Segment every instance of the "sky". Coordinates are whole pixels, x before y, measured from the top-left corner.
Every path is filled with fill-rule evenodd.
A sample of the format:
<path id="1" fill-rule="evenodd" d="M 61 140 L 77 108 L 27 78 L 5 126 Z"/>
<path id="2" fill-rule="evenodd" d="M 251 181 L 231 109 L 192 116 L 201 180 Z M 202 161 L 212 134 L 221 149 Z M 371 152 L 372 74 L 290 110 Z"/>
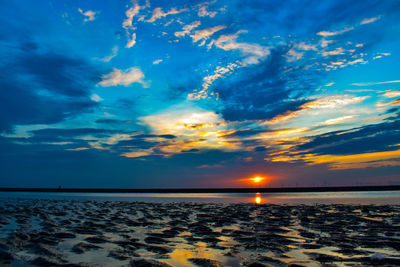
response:
<path id="1" fill-rule="evenodd" d="M 252 0 L 168 1 L 148 0 L 118 1 L 62 0 L 16 1 L 0 0 L 0 187 L 119 187 L 123 188 L 212 187 L 239 187 L 254 186 L 245 179 L 258 175 L 265 178 L 262 186 L 278 187 L 295 186 L 388 185 L 400 183 L 400 1 L 384 1 L 286 1 Z"/>

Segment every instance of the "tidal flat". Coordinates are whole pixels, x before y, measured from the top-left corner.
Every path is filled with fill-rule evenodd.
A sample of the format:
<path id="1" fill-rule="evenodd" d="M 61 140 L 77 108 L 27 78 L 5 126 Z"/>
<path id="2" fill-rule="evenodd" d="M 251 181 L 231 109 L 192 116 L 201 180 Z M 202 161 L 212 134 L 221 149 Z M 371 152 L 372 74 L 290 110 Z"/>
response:
<path id="1" fill-rule="evenodd" d="M 357 205 L 333 204 L 297 205 L 210 203 L 181 202 L 161 203 L 116 201 L 79 200 L 9 199 L 0 199 L 0 266 L 253 266 L 396 266 L 400 265 L 400 205 Z"/>

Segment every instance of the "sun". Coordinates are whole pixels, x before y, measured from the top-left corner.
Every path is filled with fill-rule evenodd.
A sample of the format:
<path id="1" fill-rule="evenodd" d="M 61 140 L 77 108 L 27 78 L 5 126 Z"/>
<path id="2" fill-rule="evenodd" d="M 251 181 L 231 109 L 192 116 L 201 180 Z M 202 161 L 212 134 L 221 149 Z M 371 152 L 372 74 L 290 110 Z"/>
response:
<path id="1" fill-rule="evenodd" d="M 251 181 L 255 183 L 259 183 L 263 181 L 265 178 L 260 176 L 255 176 L 257 177 L 250 178 Z"/>
<path id="2" fill-rule="evenodd" d="M 270 179 L 270 177 L 268 176 L 264 176 L 257 174 L 252 174 L 254 175 L 246 178 L 239 179 L 238 182 L 246 184 L 248 186 L 253 186 L 259 187 L 266 184 Z"/>

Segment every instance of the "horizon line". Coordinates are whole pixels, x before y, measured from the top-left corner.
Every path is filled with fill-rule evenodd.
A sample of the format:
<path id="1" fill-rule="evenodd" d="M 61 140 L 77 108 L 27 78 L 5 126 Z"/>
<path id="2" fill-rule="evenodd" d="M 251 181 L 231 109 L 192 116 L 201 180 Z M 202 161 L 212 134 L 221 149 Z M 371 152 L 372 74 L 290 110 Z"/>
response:
<path id="1" fill-rule="evenodd" d="M 47 188 L 39 187 L 41 188 L 29 187 L 0 187 L 0 192 L 45 192 L 76 193 L 255 193 L 259 192 L 272 193 L 297 192 L 338 192 L 345 191 L 349 192 L 364 191 L 395 191 L 400 190 L 400 185 L 377 185 L 373 186 L 329 186 L 323 187 L 319 186 L 313 187 L 272 187 L 268 188 L 264 187 L 256 188 L 257 187 L 247 188 L 69 188 L 59 187 L 55 188 L 51 187 Z"/>

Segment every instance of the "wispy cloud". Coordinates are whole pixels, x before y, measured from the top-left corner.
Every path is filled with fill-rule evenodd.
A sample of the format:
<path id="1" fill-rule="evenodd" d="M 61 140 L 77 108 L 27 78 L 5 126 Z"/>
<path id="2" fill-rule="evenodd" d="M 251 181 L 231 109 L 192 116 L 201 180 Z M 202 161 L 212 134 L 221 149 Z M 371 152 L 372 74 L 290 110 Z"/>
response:
<path id="1" fill-rule="evenodd" d="M 188 99 L 191 100 L 195 100 L 204 99 L 208 97 L 209 95 L 207 91 L 214 81 L 222 77 L 226 74 L 229 74 L 233 72 L 233 70 L 243 65 L 239 62 L 235 62 L 237 63 L 231 63 L 229 64 L 225 67 L 217 66 L 217 67 L 212 75 L 209 75 L 203 78 L 203 80 L 202 89 L 198 92 L 192 93 L 188 95 Z"/>
<path id="2" fill-rule="evenodd" d="M 325 121 L 322 123 L 320 124 L 323 125 L 327 126 L 341 124 L 345 122 L 347 122 L 355 117 L 354 115 L 348 115 L 346 116 L 342 116 L 337 118 L 329 119 Z"/>
<path id="3" fill-rule="evenodd" d="M 270 53 L 270 49 L 268 47 L 260 45 L 256 43 L 252 43 L 238 42 L 236 40 L 239 34 L 247 32 L 247 31 L 242 30 L 230 35 L 221 35 L 217 40 L 213 40 L 209 45 L 209 49 L 213 44 L 217 47 L 226 51 L 235 50 L 239 50 L 245 57 L 243 61 L 246 64 L 258 64 L 262 60 L 267 57 Z"/>
<path id="4" fill-rule="evenodd" d="M 356 83 L 352 83 L 352 85 L 359 86 L 371 86 L 376 85 L 385 84 L 400 83 L 400 80 L 391 80 L 393 81 L 389 81 L 375 82 L 366 82 Z"/>
<path id="5" fill-rule="evenodd" d="M 369 97 L 365 96 L 361 97 L 351 97 L 347 95 L 337 95 L 335 96 L 330 96 L 307 102 L 305 104 L 301 105 L 299 109 L 293 111 L 289 111 L 283 114 L 281 114 L 265 122 L 265 124 L 279 124 L 287 121 L 299 116 L 309 110 L 334 109 L 348 105 L 360 103 Z"/>
<path id="6" fill-rule="evenodd" d="M 215 11 L 210 11 L 206 10 L 208 9 L 208 3 L 206 3 L 199 6 L 199 8 L 198 13 L 197 13 L 199 17 L 203 17 L 207 16 L 212 18 L 216 16 L 214 15 L 217 15 L 217 12 Z"/>
<path id="7" fill-rule="evenodd" d="M 349 155 L 308 155 L 302 158 L 303 160 L 312 164 L 328 164 L 331 169 L 354 169 L 371 167 L 392 166 L 400 166 L 400 150 L 396 150 L 394 151 L 387 151 L 366 153 Z"/>
<path id="8" fill-rule="evenodd" d="M 376 106 L 379 107 L 394 106 L 400 106 L 400 99 L 396 99 L 389 102 L 383 103 L 377 103 Z"/>
<path id="9" fill-rule="evenodd" d="M 389 56 L 392 54 L 390 53 L 377 53 L 377 55 L 373 57 L 374 60 L 377 59 L 381 58 L 385 56 Z"/>
<path id="10" fill-rule="evenodd" d="M 400 97 L 400 91 L 389 91 L 387 92 L 386 92 L 382 95 L 385 97 L 389 98 Z"/>
<path id="11" fill-rule="evenodd" d="M 112 53 L 109 55 L 105 57 L 100 59 L 100 61 L 106 62 L 110 62 L 113 58 L 117 56 L 119 48 L 117 47 L 119 46 L 114 46 L 112 49 Z"/>
<path id="12" fill-rule="evenodd" d="M 80 14 L 81 13 L 84 17 L 85 16 L 84 22 L 90 21 L 94 21 L 95 19 L 95 15 L 97 14 L 96 12 L 91 10 L 83 11 L 83 10 L 79 8 L 78 10 Z"/>
<path id="13" fill-rule="evenodd" d="M 133 24 L 133 18 L 139 14 L 140 10 L 145 8 L 148 7 L 148 4 L 144 6 L 140 6 L 137 2 L 138 1 L 134 0 L 132 2 L 132 7 L 131 7 L 125 12 L 126 18 L 123 22 L 122 25 L 126 32 L 127 37 L 127 41 L 126 48 L 130 48 L 134 46 L 136 43 L 136 33 L 134 32 L 136 28 Z"/>
<path id="14" fill-rule="evenodd" d="M 158 7 L 154 9 L 152 15 L 150 19 L 144 21 L 152 23 L 161 18 L 163 18 L 167 16 L 177 14 L 188 11 L 189 10 L 185 8 L 177 10 L 175 7 L 170 9 L 169 11 L 165 12 L 159 7 Z"/>
<path id="15" fill-rule="evenodd" d="M 102 99 L 99 95 L 95 94 L 93 94 L 90 96 L 91 100 L 92 100 L 96 102 L 100 102 L 103 101 L 103 97 Z"/>
<path id="16" fill-rule="evenodd" d="M 201 40 L 203 41 L 199 44 L 199 46 L 203 46 L 205 44 L 206 40 L 210 38 L 213 34 L 221 30 L 226 28 L 226 26 L 224 25 L 218 25 L 220 26 L 215 26 L 213 27 L 195 31 L 193 35 L 190 35 L 193 40 L 195 43 Z"/>
<path id="17" fill-rule="evenodd" d="M 370 18 L 366 18 L 361 21 L 360 24 L 367 24 L 372 23 L 380 19 L 381 19 L 382 16 L 380 14 L 379 16 Z"/>
<path id="18" fill-rule="evenodd" d="M 324 37 L 334 36 L 342 34 L 350 31 L 354 29 L 354 27 L 349 27 L 347 28 L 346 28 L 342 30 L 330 32 L 331 31 L 321 31 L 316 34 Z"/>
<path id="19" fill-rule="evenodd" d="M 177 37 L 182 37 L 189 34 L 192 30 L 198 27 L 201 23 L 200 21 L 195 21 L 190 24 L 183 26 L 182 31 L 175 32 L 174 35 Z"/>
<path id="20" fill-rule="evenodd" d="M 157 65 L 163 61 L 162 59 L 159 59 L 152 62 L 153 65 Z"/>
<path id="21" fill-rule="evenodd" d="M 339 47 L 339 48 L 334 49 L 336 50 L 322 52 L 322 54 L 324 57 L 328 56 L 337 55 L 341 55 L 345 54 L 345 50 L 344 49 Z"/>
<path id="22" fill-rule="evenodd" d="M 128 86 L 132 84 L 133 83 L 138 83 L 142 84 L 142 86 L 146 87 L 147 83 L 142 79 L 144 79 L 144 75 L 142 71 L 138 68 L 134 67 L 132 67 L 125 70 L 121 70 L 114 68 L 112 72 L 108 74 L 106 74 L 102 76 L 102 80 L 98 84 L 104 87 L 115 86 L 119 85 Z"/>
<path id="23" fill-rule="evenodd" d="M 122 26 L 126 29 L 134 29 L 136 28 L 132 26 L 134 16 L 138 15 L 139 12 L 141 8 L 140 5 L 139 6 L 137 2 L 134 2 L 132 7 L 130 8 L 125 12 L 126 18 L 123 22 Z"/>
<path id="24" fill-rule="evenodd" d="M 291 62 L 302 59 L 304 53 L 297 51 L 295 49 L 291 49 L 287 52 L 286 57 L 288 62 Z"/>
<path id="25" fill-rule="evenodd" d="M 136 43 L 136 34 L 135 32 L 129 35 L 128 36 L 128 41 L 126 45 L 126 48 L 130 48 L 134 46 Z"/>

